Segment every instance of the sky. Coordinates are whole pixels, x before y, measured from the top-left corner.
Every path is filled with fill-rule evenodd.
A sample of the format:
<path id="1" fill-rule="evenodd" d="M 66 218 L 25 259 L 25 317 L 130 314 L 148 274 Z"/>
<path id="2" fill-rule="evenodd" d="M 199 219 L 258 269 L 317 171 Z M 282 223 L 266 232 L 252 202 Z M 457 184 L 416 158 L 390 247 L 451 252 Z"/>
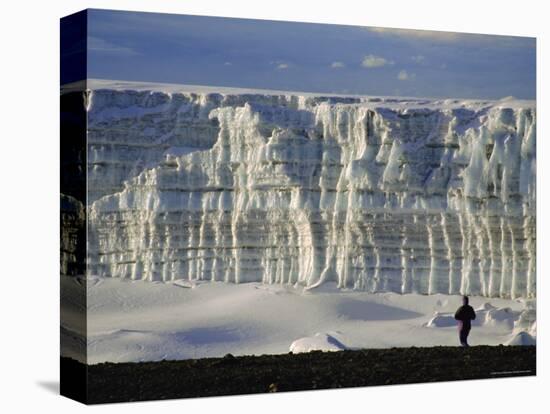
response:
<path id="1" fill-rule="evenodd" d="M 497 99 L 510 96 L 525 99 L 536 99 L 536 42 L 534 38 L 322 24 L 101 10 L 88 11 L 88 78 L 216 86 L 364 95 Z"/>

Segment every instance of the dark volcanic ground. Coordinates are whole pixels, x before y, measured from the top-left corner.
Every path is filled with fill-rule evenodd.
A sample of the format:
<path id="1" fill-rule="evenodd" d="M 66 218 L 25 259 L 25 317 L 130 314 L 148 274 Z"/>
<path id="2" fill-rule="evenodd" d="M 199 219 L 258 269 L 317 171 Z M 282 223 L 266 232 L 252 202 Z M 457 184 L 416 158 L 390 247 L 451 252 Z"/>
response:
<path id="1" fill-rule="evenodd" d="M 230 355 L 224 357 L 193 360 L 134 363 L 106 363 L 87 366 L 67 358 L 61 358 L 62 383 L 61 393 L 91 404 L 100 403 L 243 394 L 398 384 L 536 375 L 536 347 L 477 346 L 466 349 L 454 347 L 371 349 L 352 351 L 234 357 Z M 88 395 L 80 391 L 78 378 L 84 378 L 86 369 L 88 374 Z"/>

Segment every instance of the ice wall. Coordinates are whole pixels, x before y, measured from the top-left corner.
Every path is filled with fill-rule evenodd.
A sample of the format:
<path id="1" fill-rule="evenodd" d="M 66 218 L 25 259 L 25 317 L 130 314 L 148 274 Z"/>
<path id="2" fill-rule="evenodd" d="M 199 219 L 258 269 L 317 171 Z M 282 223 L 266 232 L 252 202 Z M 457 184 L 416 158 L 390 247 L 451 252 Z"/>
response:
<path id="1" fill-rule="evenodd" d="M 232 282 L 297 283 L 311 287 L 332 280 L 341 287 L 378 291 L 433 293 L 463 293 L 506 297 L 535 296 L 535 175 L 536 121 L 534 101 L 438 101 L 411 99 L 312 96 L 303 94 L 217 93 L 99 89 L 90 93 L 88 113 L 88 272 L 98 275 L 153 280 L 194 279 Z"/>

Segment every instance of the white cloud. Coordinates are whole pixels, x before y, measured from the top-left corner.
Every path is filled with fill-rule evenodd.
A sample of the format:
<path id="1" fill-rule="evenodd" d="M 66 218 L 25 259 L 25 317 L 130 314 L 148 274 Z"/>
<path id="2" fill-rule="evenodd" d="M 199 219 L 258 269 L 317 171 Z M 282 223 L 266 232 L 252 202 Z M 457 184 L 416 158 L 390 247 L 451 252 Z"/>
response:
<path id="1" fill-rule="evenodd" d="M 405 70 L 400 70 L 397 76 L 397 78 L 398 80 L 403 81 L 410 80 L 414 79 L 416 75 L 413 73 L 409 73 Z"/>
<path id="2" fill-rule="evenodd" d="M 496 35 L 490 35 L 474 33 L 468 33 L 426 30 L 404 29 L 376 27 L 364 27 L 365 30 L 383 35 L 394 36 L 412 40 L 423 40 L 435 43 L 475 42 L 480 44 L 501 47 L 535 47 L 534 38 L 512 36 Z"/>
<path id="3" fill-rule="evenodd" d="M 382 57 L 370 54 L 363 58 L 361 66 L 369 68 L 375 68 L 382 67 L 386 65 L 392 65 L 395 63 Z"/>
<path id="4" fill-rule="evenodd" d="M 289 64 L 285 63 L 281 63 L 279 64 L 278 64 L 276 68 L 280 70 L 284 70 L 288 68 L 289 68 Z"/>
<path id="5" fill-rule="evenodd" d="M 331 67 L 332 68 L 341 68 L 345 67 L 345 64 L 344 63 L 339 61 L 334 61 L 336 62 L 332 62 Z"/>
<path id="6" fill-rule="evenodd" d="M 232 63 L 227 61 L 225 63 L 224 61 L 224 66 L 232 66 Z"/>
<path id="7" fill-rule="evenodd" d="M 391 28 L 371 27 L 366 28 L 370 31 L 382 34 L 387 34 L 397 36 L 412 38 L 417 38 L 433 40 L 443 42 L 454 42 L 460 40 L 466 35 L 467 38 L 468 34 L 465 34 L 453 32 L 424 30 L 403 29 Z"/>
<path id="8" fill-rule="evenodd" d="M 128 47 L 126 47 L 117 45 L 97 37 L 89 36 L 87 40 L 87 44 L 88 50 L 95 51 L 93 52 L 107 53 L 122 56 L 135 56 L 140 54 L 133 49 Z"/>
<path id="9" fill-rule="evenodd" d="M 417 56 L 412 56 L 411 58 L 414 62 L 419 63 L 423 62 L 425 59 L 426 58 L 422 55 L 415 55 Z"/>

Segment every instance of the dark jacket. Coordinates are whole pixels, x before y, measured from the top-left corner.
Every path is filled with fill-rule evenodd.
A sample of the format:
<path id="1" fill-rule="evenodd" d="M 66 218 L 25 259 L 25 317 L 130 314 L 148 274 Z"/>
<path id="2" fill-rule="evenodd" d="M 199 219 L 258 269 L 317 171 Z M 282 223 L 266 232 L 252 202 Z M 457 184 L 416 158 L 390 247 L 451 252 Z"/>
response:
<path id="1" fill-rule="evenodd" d="M 461 324 L 463 328 L 471 328 L 471 320 L 475 320 L 476 316 L 474 309 L 469 305 L 462 305 L 456 312 L 454 318 L 459 321 L 461 321 Z"/>

